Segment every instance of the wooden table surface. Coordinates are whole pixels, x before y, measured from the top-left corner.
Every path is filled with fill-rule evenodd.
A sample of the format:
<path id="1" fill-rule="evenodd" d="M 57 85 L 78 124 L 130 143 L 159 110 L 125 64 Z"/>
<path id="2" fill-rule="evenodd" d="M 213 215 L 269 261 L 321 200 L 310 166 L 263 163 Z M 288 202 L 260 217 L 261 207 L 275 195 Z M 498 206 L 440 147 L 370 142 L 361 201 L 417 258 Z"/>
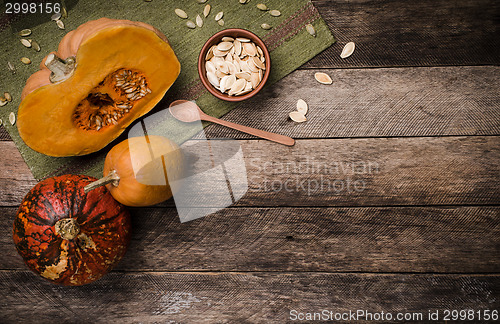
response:
<path id="1" fill-rule="evenodd" d="M 134 231 L 132 242 L 124 259 L 113 272 L 91 285 L 80 287 L 60 287 L 43 280 L 28 270 L 14 248 L 11 227 L 19 203 L 35 182 L 12 141 L 1 135 L 0 150 L 0 322 L 5 323 L 115 323 L 282 323 L 293 320 L 293 314 L 327 311 L 340 314 L 362 310 L 373 313 L 410 314 L 428 320 L 428 313 L 439 311 L 439 322 L 445 322 L 446 310 L 475 310 L 474 321 L 487 310 L 500 310 L 500 71 L 499 2 L 494 0 L 350 1 L 313 1 L 339 41 L 298 70 L 225 116 L 227 120 L 297 138 L 296 146 L 290 148 L 260 140 L 214 125 L 206 129 L 207 136 L 237 138 L 243 149 L 250 189 L 237 204 L 204 218 L 181 225 L 172 202 L 151 208 L 132 208 Z M 270 185 L 290 181 L 294 184 L 321 182 L 327 179 L 343 187 L 311 189 L 277 190 Z M 300 98 L 309 103 L 308 122 L 299 125 L 286 118 Z M 321 85 L 313 80 L 316 71 L 326 72 L 335 80 L 332 86 Z M 338 57 L 345 43 L 356 42 L 356 52 L 346 60 Z"/>

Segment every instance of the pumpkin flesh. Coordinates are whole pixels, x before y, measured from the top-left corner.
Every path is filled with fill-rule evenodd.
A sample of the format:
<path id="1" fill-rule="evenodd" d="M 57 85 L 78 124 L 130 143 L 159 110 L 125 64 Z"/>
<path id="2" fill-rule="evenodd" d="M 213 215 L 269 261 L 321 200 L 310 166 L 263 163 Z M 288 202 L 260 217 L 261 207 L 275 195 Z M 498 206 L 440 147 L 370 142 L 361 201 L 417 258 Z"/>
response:
<path id="1" fill-rule="evenodd" d="M 150 111 L 161 99 L 180 73 L 180 65 L 170 45 L 152 30 L 139 26 L 123 24 L 114 24 L 94 32 L 79 44 L 76 54 L 76 67 L 73 74 L 64 81 L 52 84 L 45 84 L 39 80 L 34 80 L 40 87 L 33 89 L 28 79 L 25 96 L 18 110 L 18 131 L 26 144 L 36 151 L 53 156 L 63 156 L 84 155 L 100 150 L 120 134 L 136 119 Z M 119 81 L 115 78 L 126 70 L 134 76 L 143 81 L 151 92 L 136 100 L 129 100 L 128 95 L 122 87 L 118 87 Z M 97 114 L 102 120 L 100 127 L 88 118 Z M 41 78 L 47 77 L 47 70 L 41 70 Z M 125 104 L 132 106 L 127 109 L 119 108 Z"/>

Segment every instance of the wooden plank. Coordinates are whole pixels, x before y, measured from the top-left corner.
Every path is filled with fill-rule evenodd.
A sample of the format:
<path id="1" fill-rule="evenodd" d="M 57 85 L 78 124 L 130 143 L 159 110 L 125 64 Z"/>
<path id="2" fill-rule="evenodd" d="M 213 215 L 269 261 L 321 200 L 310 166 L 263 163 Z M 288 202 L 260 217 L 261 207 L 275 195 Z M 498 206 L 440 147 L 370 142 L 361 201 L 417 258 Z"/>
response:
<path id="1" fill-rule="evenodd" d="M 0 295 L 3 296 L 1 313 L 3 322 L 42 323 L 51 322 L 56 318 L 58 322 L 106 323 L 127 321 L 151 323 L 167 322 L 172 323 L 282 323 L 290 321 L 296 312 L 320 312 L 325 309 L 334 313 L 365 311 L 372 313 L 391 313 L 394 321 L 398 313 L 414 312 L 423 314 L 411 319 L 419 322 L 428 322 L 428 311 L 438 311 L 440 322 L 444 322 L 444 311 L 454 309 L 494 310 L 500 306 L 497 296 L 500 289 L 500 277 L 496 275 L 419 275 L 397 274 L 380 275 L 366 274 L 294 273 L 113 273 L 88 286 L 78 287 L 63 287 L 54 285 L 35 277 L 31 273 L 14 271 L 0 271 Z M 357 317 L 354 322 L 360 322 L 370 317 Z"/>
<path id="2" fill-rule="evenodd" d="M 469 205 L 500 204 L 500 136 L 476 136 L 471 137 L 448 137 L 341 139 L 299 140 L 294 147 L 287 147 L 266 141 L 240 141 L 246 167 L 246 180 L 243 173 L 235 181 L 247 181 L 248 191 L 235 206 L 331 206 L 450 205 L 465 204 Z M 13 161 L 7 164 L 19 171 L 5 173 L 0 178 L 0 206 L 17 206 L 28 190 L 35 183 L 26 167 L 16 167 L 23 163 L 19 154 L 11 142 L 0 142 L 0 150 Z M 212 183 L 205 182 L 196 187 L 196 193 L 208 202 L 219 201 L 223 197 L 213 190 Z M 195 172 L 207 170 L 206 156 L 196 156 L 198 150 L 196 146 L 185 150 L 187 156 L 194 155 L 199 162 L 187 165 Z M 11 185 L 12 179 L 16 179 L 15 186 Z"/>
<path id="3" fill-rule="evenodd" d="M 29 169 L 15 145 L 12 141 L 0 141 L 0 166 L 0 206 L 12 206 L 19 205 L 22 199 L 26 194 L 36 183 L 36 182 Z"/>
<path id="4" fill-rule="evenodd" d="M 472 67 L 396 68 L 328 70 L 299 70 L 291 74 L 273 86 L 265 87 L 261 93 L 252 99 L 243 102 L 240 106 L 223 117 L 226 120 L 264 130 L 283 134 L 296 138 L 335 138 L 358 137 L 413 136 L 466 135 L 500 135 L 500 95 L 498 91 L 500 87 L 500 66 L 479 66 Z M 222 137 L 241 139 L 255 137 L 218 125 L 210 125 L 204 132 L 210 138 Z M 295 123 L 288 118 L 288 112 L 295 110 L 297 99 L 304 99 L 309 105 L 308 121 L 301 124 Z M 334 78 L 334 84 L 329 86 L 320 84 L 314 80 L 314 73 L 319 71 L 327 72 Z"/>
<path id="5" fill-rule="evenodd" d="M 498 36 L 498 12 L 500 12 L 500 2 L 493 0 L 428 0 L 405 2 L 389 0 L 375 1 L 323 0 L 313 0 L 314 4 L 329 26 L 337 40 L 335 44 L 309 62 L 303 67 L 360 67 L 405 66 L 468 65 L 500 64 L 500 40 Z M 356 49 L 353 55 L 346 60 L 339 57 L 344 45 L 351 41 L 356 42 Z"/>
<path id="6" fill-rule="evenodd" d="M 229 208 L 193 222 L 181 224 L 174 208 L 148 208 L 132 209 L 133 221 L 133 236 L 129 250 L 117 269 L 121 271 L 203 271 L 309 271 L 342 272 L 483 273 L 500 272 L 499 238 L 500 234 L 500 207 L 470 207 L 436 208 L 429 207 L 403 208 Z M 0 208 L 0 269 L 11 269 L 26 270 L 25 265 L 15 249 L 12 239 L 12 224 L 17 208 Z"/>
<path id="7" fill-rule="evenodd" d="M 247 162 L 249 192 L 235 205 L 272 206 L 373 206 L 398 205 L 498 204 L 500 201 L 500 137 L 445 137 L 443 138 L 394 138 L 372 139 L 309 140 L 299 141 L 291 148 L 264 141 L 254 141 L 242 142 L 243 153 Z"/>
<path id="8" fill-rule="evenodd" d="M 243 103 L 237 108 L 224 116 L 225 120 L 297 138 L 334 138 L 357 137 L 412 136 L 461 135 L 500 135 L 500 95 L 498 91 L 500 87 L 500 67 L 438 67 L 436 68 L 395 68 L 331 70 L 327 71 L 335 81 L 332 85 L 320 85 L 314 78 L 314 73 L 326 70 L 302 70 L 296 71 L 274 85 L 263 89 L 261 94 Z M 218 125 L 211 125 L 205 131 L 206 136 L 210 138 L 220 137 L 242 139 L 255 137 Z M 308 121 L 299 125 L 288 118 L 289 112 L 295 110 L 297 99 L 304 99 L 309 104 Z"/>
<path id="9" fill-rule="evenodd" d="M 359 69 L 333 70 L 327 71 L 335 80 L 334 84 L 329 86 L 320 84 L 314 80 L 314 73 L 321 70 L 302 70 L 296 71 L 274 85 L 264 88 L 261 94 L 243 103 L 237 108 L 224 116 L 225 120 L 272 132 L 280 133 L 296 138 L 333 138 L 356 137 L 412 136 L 462 135 L 500 135 L 500 96 L 497 90 L 500 86 L 500 67 L 435 67 L 437 68 Z M 206 136 L 210 138 L 220 137 L 241 139 L 254 137 L 219 125 L 211 125 L 205 131 Z M 288 112 L 295 110 L 297 99 L 304 99 L 309 105 L 308 121 L 301 124 L 295 123 L 288 118 Z"/>

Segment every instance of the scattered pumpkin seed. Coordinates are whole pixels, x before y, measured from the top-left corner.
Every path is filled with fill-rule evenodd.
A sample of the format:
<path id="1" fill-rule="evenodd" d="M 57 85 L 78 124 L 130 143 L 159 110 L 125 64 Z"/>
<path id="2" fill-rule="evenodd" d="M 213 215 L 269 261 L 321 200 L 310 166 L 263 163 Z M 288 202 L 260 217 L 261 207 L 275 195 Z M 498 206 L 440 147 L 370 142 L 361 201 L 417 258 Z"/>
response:
<path id="1" fill-rule="evenodd" d="M 316 32 L 314 26 L 311 24 L 307 24 L 306 27 L 307 32 L 314 37 L 316 37 Z"/>
<path id="2" fill-rule="evenodd" d="M 261 23 L 261 28 L 265 30 L 268 30 L 272 28 L 269 24 L 265 23 L 263 23 L 262 25 Z"/>
<path id="3" fill-rule="evenodd" d="M 256 5 L 258 9 L 262 10 L 263 11 L 268 11 L 269 9 L 265 4 L 261 3 L 260 3 Z"/>
<path id="4" fill-rule="evenodd" d="M 3 122 L 1 118 L 0 120 L 0 126 L 4 125 L 3 124 Z"/>
<path id="5" fill-rule="evenodd" d="M 210 4 L 208 4 L 204 7 L 203 14 L 205 18 L 208 17 L 208 16 L 210 12 L 211 8 Z"/>
<path id="6" fill-rule="evenodd" d="M 247 0 L 239 0 L 239 3 L 242 4 L 246 4 L 247 2 Z"/>
<path id="7" fill-rule="evenodd" d="M 197 0 L 199 4 L 200 3 L 204 3 L 208 0 Z"/>
<path id="8" fill-rule="evenodd" d="M 29 29 L 24 29 L 20 31 L 19 34 L 19 35 L 23 37 L 31 35 L 32 31 Z"/>
<path id="9" fill-rule="evenodd" d="M 291 119 L 295 122 L 299 123 L 307 121 L 307 119 L 304 115 L 304 114 L 298 111 L 293 111 L 289 113 L 290 120 Z"/>
<path id="10" fill-rule="evenodd" d="M 16 121 L 16 117 L 14 113 L 15 112 L 11 112 L 9 115 L 9 121 L 11 125 L 14 125 Z"/>
<path id="11" fill-rule="evenodd" d="M 41 48 L 39 44 L 34 40 L 32 40 L 31 44 L 33 49 L 38 52 L 42 49 Z"/>
<path id="12" fill-rule="evenodd" d="M 323 84 L 332 84 L 333 82 L 331 78 L 328 74 L 320 72 L 316 72 L 314 76 L 317 81 Z"/>
<path id="13" fill-rule="evenodd" d="M 67 18 L 68 16 L 68 14 L 65 6 L 62 6 L 62 12 L 61 10 L 62 14 L 62 18 Z"/>
<path id="14" fill-rule="evenodd" d="M 175 14 L 179 17 L 185 19 L 187 19 L 188 16 L 184 10 L 178 8 L 176 9 L 175 10 Z"/>
<path id="15" fill-rule="evenodd" d="M 215 19 L 216 21 L 220 21 L 218 20 L 222 19 L 223 15 L 224 15 L 223 11 L 220 11 L 220 12 L 216 14 Z"/>
<path id="16" fill-rule="evenodd" d="M 306 115 L 308 111 L 308 106 L 306 102 L 304 100 L 300 99 L 297 101 L 296 108 L 297 106 L 297 111 L 303 114 L 304 115 Z"/>
<path id="17" fill-rule="evenodd" d="M 9 102 L 13 101 L 12 100 L 12 97 L 9 92 L 4 92 L 4 98 Z"/>
<path id="18" fill-rule="evenodd" d="M 51 19 L 55 21 L 60 20 L 60 19 L 62 15 L 60 12 L 58 13 L 54 13 L 51 17 Z"/>
<path id="19" fill-rule="evenodd" d="M 64 30 L 65 28 L 65 26 L 62 20 L 56 20 L 56 24 L 58 28 Z"/>
<path id="20" fill-rule="evenodd" d="M 186 26 L 191 29 L 192 29 L 196 28 L 196 24 L 190 20 L 186 21 Z"/>
<path id="21" fill-rule="evenodd" d="M 340 56 L 342 58 L 346 58 L 353 54 L 355 47 L 355 43 L 353 42 L 348 42 L 344 47 Z"/>
<path id="22" fill-rule="evenodd" d="M 276 17 L 277 17 L 281 16 L 281 12 L 277 10 L 272 10 L 269 12 L 271 16 Z"/>
<path id="23" fill-rule="evenodd" d="M 225 23 L 223 19 L 218 20 L 217 22 L 220 26 L 224 26 Z"/>
<path id="24" fill-rule="evenodd" d="M 24 39 L 20 39 L 20 41 L 22 44 L 23 45 L 28 48 L 30 48 L 32 46 L 31 41 L 32 40 L 26 39 L 22 38 Z"/>
<path id="25" fill-rule="evenodd" d="M 197 15 L 196 18 L 196 25 L 201 28 L 203 25 L 203 21 L 200 15 Z"/>
<path id="26" fill-rule="evenodd" d="M 26 57 L 22 57 L 21 60 L 22 63 L 26 64 L 30 64 L 31 62 L 31 60 L 30 59 Z"/>
<path id="27" fill-rule="evenodd" d="M 12 72 L 10 73 L 14 74 L 16 73 L 16 69 L 14 65 L 9 61 L 7 63 L 8 69 Z"/>
<path id="28" fill-rule="evenodd" d="M 7 98 L 0 98 L 0 107 L 4 106 L 9 102 L 5 99 Z"/>
<path id="29" fill-rule="evenodd" d="M 151 2 L 153 0 L 143 0 L 146 2 Z"/>

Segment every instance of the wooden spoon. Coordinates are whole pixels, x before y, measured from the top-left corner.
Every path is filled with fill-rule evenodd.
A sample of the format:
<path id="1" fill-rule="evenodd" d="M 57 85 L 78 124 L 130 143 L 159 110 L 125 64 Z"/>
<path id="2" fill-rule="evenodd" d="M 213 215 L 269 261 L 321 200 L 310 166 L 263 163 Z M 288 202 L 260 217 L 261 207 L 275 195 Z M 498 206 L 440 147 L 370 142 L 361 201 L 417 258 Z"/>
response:
<path id="1" fill-rule="evenodd" d="M 176 100 L 170 104 L 170 112 L 173 116 L 175 118 L 183 122 L 192 122 L 202 120 L 212 122 L 262 138 L 282 144 L 290 146 L 294 145 L 295 139 L 282 135 L 268 132 L 249 127 L 218 119 L 204 113 L 194 102 L 185 100 Z"/>

